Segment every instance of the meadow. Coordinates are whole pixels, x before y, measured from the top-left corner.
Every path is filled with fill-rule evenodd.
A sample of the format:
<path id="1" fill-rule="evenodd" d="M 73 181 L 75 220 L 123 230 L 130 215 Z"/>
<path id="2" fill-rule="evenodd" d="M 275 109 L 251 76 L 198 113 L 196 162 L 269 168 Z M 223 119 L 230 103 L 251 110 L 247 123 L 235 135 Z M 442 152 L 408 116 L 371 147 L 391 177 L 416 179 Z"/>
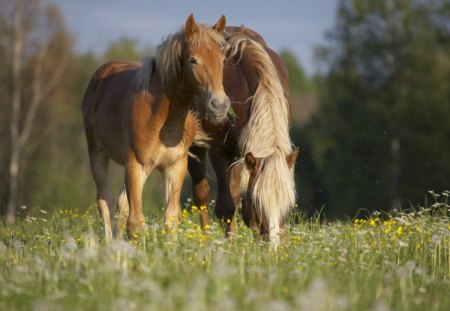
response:
<path id="1" fill-rule="evenodd" d="M 371 217 L 329 222 L 320 217 L 306 218 L 294 213 L 291 217 L 281 245 L 276 251 L 268 245 L 254 240 L 250 231 L 240 221 L 238 235 L 230 240 L 224 239 L 221 225 L 215 219 L 205 233 L 198 226 L 198 208 L 187 203 L 176 235 L 164 231 L 160 214 L 148 214 L 149 232 L 142 240 L 131 242 L 121 240 L 106 244 L 102 240 L 100 218 L 94 206 L 82 212 L 76 209 L 61 209 L 51 214 L 40 208 L 26 208 L 20 212 L 27 215 L 13 227 L 0 224 L 0 310 L 277 310 L 450 310 L 450 230 L 448 192 L 434 194 L 435 204 L 392 215 L 374 213 Z"/>

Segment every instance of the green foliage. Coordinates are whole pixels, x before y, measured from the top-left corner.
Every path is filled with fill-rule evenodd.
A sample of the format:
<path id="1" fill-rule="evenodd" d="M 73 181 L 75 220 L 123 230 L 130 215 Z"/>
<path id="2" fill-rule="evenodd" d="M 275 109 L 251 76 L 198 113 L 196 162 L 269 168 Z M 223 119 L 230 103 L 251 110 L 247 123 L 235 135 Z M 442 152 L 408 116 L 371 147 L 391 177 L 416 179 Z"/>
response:
<path id="1" fill-rule="evenodd" d="M 324 210 L 327 215 L 334 216 L 345 214 L 353 215 L 361 210 L 404 207 L 422 201 L 428 189 L 443 190 L 447 188 L 450 175 L 447 163 L 450 159 L 450 146 L 447 141 L 450 133 L 450 85 L 448 81 L 450 74 L 450 33 L 446 22 L 450 17 L 450 12 L 443 1 L 430 2 L 420 1 L 350 1 L 342 0 L 338 9 L 336 26 L 329 34 L 329 45 L 319 49 L 324 70 L 318 80 L 317 88 L 320 92 L 320 108 L 307 126 L 300 130 L 307 144 L 314 169 L 310 179 L 320 180 L 327 205 Z M 315 197 L 314 190 L 305 197 Z"/>
<path id="2" fill-rule="evenodd" d="M 111 43 L 107 51 L 105 52 L 104 57 L 107 60 L 133 60 L 138 61 L 142 59 L 146 56 L 155 54 L 153 48 L 149 46 L 142 48 L 139 46 L 139 42 L 138 40 L 126 37 L 123 38 Z"/>
<path id="3" fill-rule="evenodd" d="M 297 93 L 310 93 L 313 89 L 312 84 L 306 76 L 303 68 L 293 53 L 288 50 L 282 50 L 279 54 L 286 66 L 288 70 L 289 79 L 291 92 L 295 95 Z"/>
<path id="4" fill-rule="evenodd" d="M 117 240 L 107 245 L 101 242 L 101 228 L 95 207 L 81 213 L 78 209 L 61 209 L 52 215 L 41 209 L 33 209 L 13 227 L 0 226 L 0 310 L 40 309 L 45 310 L 121 310 L 126 309 L 145 310 L 348 310 L 447 310 L 450 300 L 448 278 L 450 274 L 450 231 L 448 215 L 448 193 L 435 194 L 436 203 L 429 207 L 395 217 L 383 217 L 379 214 L 344 222 L 321 223 L 319 218 L 302 219 L 299 224 L 289 223 L 283 242 L 277 251 L 262 243 L 255 242 L 249 229 L 239 220 L 237 236 L 231 240 L 223 239 L 223 227 L 213 220 L 205 235 L 198 225 L 198 208 L 191 207 L 183 211 L 179 228 L 175 234 L 166 234 L 162 217 L 150 218 L 148 234 L 138 241 Z"/>

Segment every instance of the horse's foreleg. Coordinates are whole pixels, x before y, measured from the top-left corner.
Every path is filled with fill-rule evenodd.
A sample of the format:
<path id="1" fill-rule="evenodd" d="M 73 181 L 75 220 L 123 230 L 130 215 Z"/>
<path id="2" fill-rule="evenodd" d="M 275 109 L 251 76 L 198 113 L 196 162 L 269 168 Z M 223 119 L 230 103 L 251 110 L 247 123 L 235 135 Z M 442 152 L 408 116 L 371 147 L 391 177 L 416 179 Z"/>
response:
<path id="1" fill-rule="evenodd" d="M 115 233 L 117 238 L 124 238 L 127 224 L 127 222 L 129 215 L 129 208 L 127 195 L 126 190 L 126 186 L 124 185 L 122 190 L 119 195 L 117 201 L 115 216 L 116 217 L 115 228 Z"/>
<path id="2" fill-rule="evenodd" d="M 191 147 L 190 152 L 195 155 L 198 159 L 190 158 L 188 160 L 188 168 L 190 175 L 192 179 L 192 188 L 193 198 L 195 203 L 200 209 L 200 219 L 202 230 L 209 224 L 209 213 L 208 208 L 210 197 L 209 195 L 210 191 L 205 169 L 206 161 L 206 154 L 207 150 L 203 148 L 197 147 Z"/>
<path id="3" fill-rule="evenodd" d="M 129 152 L 128 160 L 126 165 L 125 174 L 125 184 L 129 207 L 129 214 L 127 224 L 127 229 L 129 238 L 134 239 L 138 237 L 146 232 L 146 226 L 142 206 L 142 193 L 144 185 L 149 173 L 142 164 L 137 161 L 132 152 Z"/>
<path id="4" fill-rule="evenodd" d="M 180 220 L 181 213 L 180 198 L 182 187 L 187 170 L 187 153 L 185 156 L 175 163 L 170 166 L 166 168 L 162 171 L 164 179 L 165 187 L 165 224 L 167 232 L 173 231 L 176 229 Z"/>
<path id="5" fill-rule="evenodd" d="M 110 241 L 112 238 L 111 215 L 112 215 L 113 197 L 109 186 L 108 177 L 108 168 L 109 160 L 107 156 L 102 152 L 90 152 L 90 160 L 91 168 L 94 179 L 96 185 L 97 193 L 97 203 L 99 211 L 102 218 L 105 238 L 106 241 Z"/>

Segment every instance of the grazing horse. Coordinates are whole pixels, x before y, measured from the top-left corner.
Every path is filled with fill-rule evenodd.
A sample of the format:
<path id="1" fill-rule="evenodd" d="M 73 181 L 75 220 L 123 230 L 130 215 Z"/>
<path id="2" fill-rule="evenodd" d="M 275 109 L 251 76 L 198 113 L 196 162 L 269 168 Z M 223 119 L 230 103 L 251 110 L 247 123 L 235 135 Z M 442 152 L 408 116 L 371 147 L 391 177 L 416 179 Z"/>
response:
<path id="1" fill-rule="evenodd" d="M 191 151 L 200 161 L 189 159 L 189 171 L 193 181 L 193 194 L 195 203 L 200 206 L 207 206 L 209 199 L 209 187 L 205 172 L 205 157 L 208 152 L 217 180 L 217 196 L 215 208 L 216 215 L 225 222 L 226 235 L 233 234 L 236 230 L 235 211 L 242 194 L 242 210 L 244 222 L 252 229 L 256 238 L 262 237 L 277 246 L 280 242 L 279 233 L 284 224 L 287 213 L 294 205 L 296 197 L 293 173 L 293 165 L 298 154 L 298 148 L 293 149 L 289 135 L 290 115 L 289 90 L 287 70 L 279 56 L 269 48 L 260 35 L 248 28 L 227 27 L 224 34 L 228 44 L 229 54 L 224 70 L 224 88 L 231 101 L 232 108 L 227 119 L 222 123 L 212 123 L 206 118 L 201 119 L 203 128 L 212 139 L 209 150 L 198 146 L 191 147 Z M 206 116 L 208 112 L 204 109 L 199 98 L 195 98 L 194 106 L 201 116 Z M 200 222 L 204 228 L 208 222 L 208 212 L 203 209 Z"/>
<path id="2" fill-rule="evenodd" d="M 226 42 L 222 35 L 226 21 L 223 15 L 214 26 L 200 25 L 195 22 L 192 14 L 186 21 L 184 29 L 168 37 L 158 46 L 155 58 L 148 58 L 142 63 L 135 62 L 115 61 L 104 64 L 93 74 L 84 96 L 82 111 L 91 167 L 97 190 L 97 202 L 104 226 L 105 239 L 109 241 L 112 237 L 111 221 L 113 200 L 109 186 L 107 174 L 109 159 L 125 167 L 125 185 L 117 200 L 117 220 L 115 228 L 120 238 L 124 233 L 126 227 L 129 238 L 136 237 L 146 231 L 144 215 L 142 209 L 142 192 L 145 181 L 154 168 L 160 170 L 164 179 L 165 189 L 165 224 L 168 229 L 175 227 L 180 217 L 180 193 L 187 169 L 188 150 L 192 143 L 204 141 L 197 118 L 191 110 L 191 103 L 195 95 L 199 99 L 208 115 L 208 120 L 213 123 L 223 121 L 231 104 L 223 89 L 223 72 Z"/>

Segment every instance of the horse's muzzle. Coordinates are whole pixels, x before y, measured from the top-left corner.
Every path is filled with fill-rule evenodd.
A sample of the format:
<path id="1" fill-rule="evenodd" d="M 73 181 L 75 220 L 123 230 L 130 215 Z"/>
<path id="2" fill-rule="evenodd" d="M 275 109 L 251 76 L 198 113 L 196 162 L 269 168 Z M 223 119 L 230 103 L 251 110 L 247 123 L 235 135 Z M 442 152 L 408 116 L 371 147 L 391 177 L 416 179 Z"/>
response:
<path id="1" fill-rule="evenodd" d="M 230 101 L 228 97 L 229 96 L 223 95 L 225 96 L 211 98 L 207 105 L 207 111 L 208 119 L 214 123 L 219 123 L 225 120 L 227 116 L 228 111 L 230 107 Z"/>

